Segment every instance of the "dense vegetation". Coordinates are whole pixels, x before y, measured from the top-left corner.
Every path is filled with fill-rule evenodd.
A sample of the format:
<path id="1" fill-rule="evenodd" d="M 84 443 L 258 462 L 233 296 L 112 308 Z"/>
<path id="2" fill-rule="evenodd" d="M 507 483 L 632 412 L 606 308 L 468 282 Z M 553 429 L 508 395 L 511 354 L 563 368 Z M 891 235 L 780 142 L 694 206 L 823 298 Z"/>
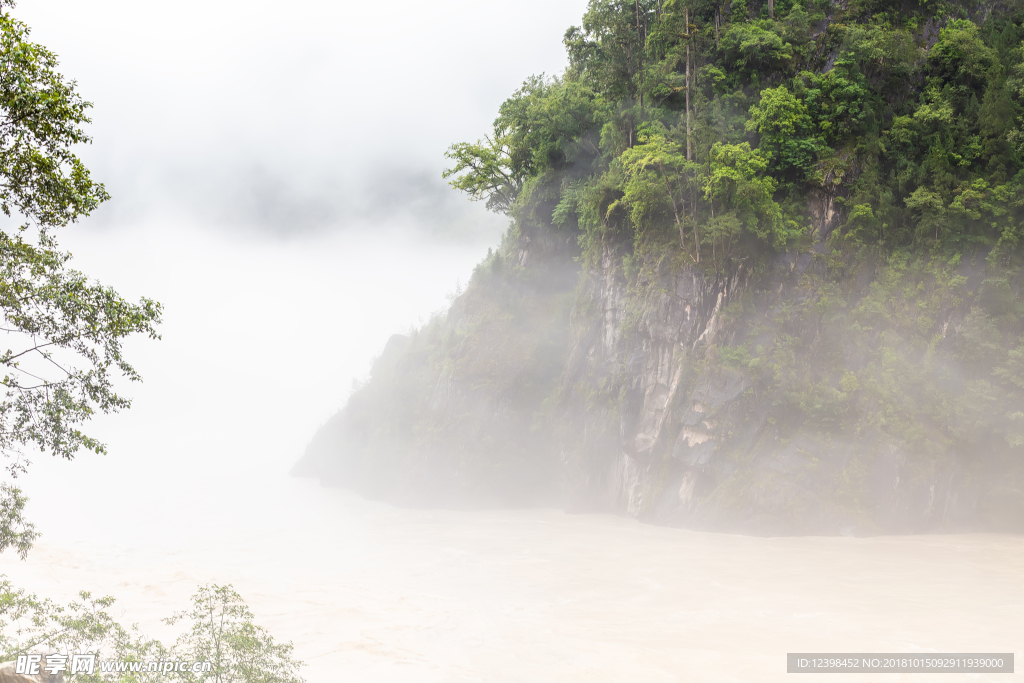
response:
<path id="1" fill-rule="evenodd" d="M 564 34 L 570 66 L 558 77 L 533 76 L 501 106 L 490 136 L 450 147 L 450 184 L 513 219 L 502 246 L 482 263 L 450 312 L 387 351 L 346 408 L 319 433 L 297 470 L 394 500 L 435 504 L 546 502 L 582 509 L 614 510 L 661 523 L 762 533 L 859 533 L 1024 528 L 1024 309 L 1020 302 L 1024 196 L 1024 4 L 855 0 L 591 0 L 581 24 Z"/>
<path id="2" fill-rule="evenodd" d="M 91 105 L 76 92 L 74 83 L 59 72 L 56 54 L 29 39 L 29 28 L 6 11 L 14 1 L 0 0 L 0 211 L 6 219 L 0 227 L 0 312 L 6 347 L 0 351 L 0 453 L 7 461 L 6 468 L 14 478 L 28 465 L 23 447 L 70 459 L 81 449 L 104 453 L 105 445 L 82 431 L 82 425 L 98 412 L 111 412 L 130 407 L 130 400 L 115 391 L 113 384 L 118 375 L 134 382 L 141 378 L 122 353 L 123 339 L 137 333 L 156 338 L 162 305 L 145 297 L 135 304 L 70 267 L 69 254 L 59 248 L 56 233 L 92 213 L 109 196 L 102 184 L 95 182 L 75 151 L 76 146 L 92 141 L 85 130 Z M 14 545 L 24 557 L 37 533 L 21 514 L 25 501 L 17 488 L 0 484 L 0 550 Z"/>
<path id="3" fill-rule="evenodd" d="M 0 578 L 0 660 L 10 662 L 20 656 L 47 654 L 37 661 L 32 680 L 61 680 L 70 683 L 153 683 L 171 681 L 178 683 L 304 683 L 297 673 L 303 663 L 293 659 L 291 643 L 276 643 L 270 634 L 253 622 L 255 617 L 232 586 L 201 585 L 191 599 L 191 608 L 163 620 L 170 625 L 181 623 L 189 627 L 170 648 L 140 632 L 137 626 L 126 628 L 108 613 L 115 600 L 111 597 L 95 598 L 83 591 L 78 601 L 62 605 L 15 588 L 6 579 Z M 75 655 L 95 654 L 91 662 L 75 662 Z M 180 671 L 174 671 L 173 663 L 180 663 Z"/>
<path id="4" fill-rule="evenodd" d="M 759 250 L 793 248 L 812 242 L 822 220 L 808 209 L 808 197 L 834 202 L 843 215 L 837 237 L 884 250 L 995 247 L 995 258 L 1009 259 L 1020 238 L 1023 136 L 1020 118 L 1024 96 L 1024 13 L 1013 3 L 982 4 L 858 2 L 745 2 L 637 0 L 633 2 L 592 1 L 580 27 L 572 27 L 564 36 L 571 67 L 557 78 L 534 77 L 502 105 L 491 136 L 479 143 L 452 146 L 454 185 L 521 220 L 549 221 L 593 238 L 612 234 L 638 241 L 676 235 L 675 244 L 686 261 L 715 263 Z"/>

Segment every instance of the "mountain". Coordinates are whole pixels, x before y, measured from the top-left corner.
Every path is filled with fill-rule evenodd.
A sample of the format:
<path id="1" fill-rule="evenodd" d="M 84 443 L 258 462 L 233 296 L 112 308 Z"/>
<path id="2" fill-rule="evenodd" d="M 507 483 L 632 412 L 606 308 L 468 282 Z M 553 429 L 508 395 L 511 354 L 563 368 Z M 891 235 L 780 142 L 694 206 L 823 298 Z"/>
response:
<path id="1" fill-rule="evenodd" d="M 490 136 L 449 149 L 451 184 L 513 219 L 501 246 L 478 266 L 467 289 L 447 312 L 408 337 L 393 336 L 372 369 L 371 378 L 315 437 L 293 472 L 401 504 L 438 506 L 553 505 L 576 511 L 615 511 L 656 523 L 758 534 L 857 534 L 1024 529 L 1024 304 L 1020 303 L 1024 133 L 1024 8 L 1014 3 L 759 2 L 593 2 L 580 25 L 566 31 L 570 68 L 558 78 L 532 77 L 502 105 Z"/>

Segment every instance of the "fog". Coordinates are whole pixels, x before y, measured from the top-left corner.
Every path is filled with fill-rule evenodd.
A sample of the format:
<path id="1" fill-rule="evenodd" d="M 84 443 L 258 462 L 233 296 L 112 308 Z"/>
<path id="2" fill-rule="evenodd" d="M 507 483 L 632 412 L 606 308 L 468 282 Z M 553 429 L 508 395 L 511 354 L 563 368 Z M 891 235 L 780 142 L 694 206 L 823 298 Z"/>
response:
<path id="1" fill-rule="evenodd" d="M 129 413 L 97 419 L 90 429 L 111 447 L 107 458 L 84 456 L 70 464 L 37 460 L 24 484 L 32 498 L 32 516 L 50 540 L 92 534 L 148 536 L 147 526 L 167 519 L 168 506 L 218 515 L 231 508 L 230 496 L 249 496 L 256 481 L 272 481 L 288 470 L 318 426 L 340 407 L 390 335 L 421 323 L 441 308 L 504 229 L 507 221 L 460 197 L 441 178 L 448 144 L 484 135 L 500 102 L 530 73 L 563 69 L 560 35 L 582 10 L 578 2 L 508 5 L 459 2 L 425 4 L 299 3 L 184 2 L 173 6 L 115 1 L 92 3 L 23 1 L 16 9 L 36 40 L 54 50 L 83 95 L 93 103 L 92 145 L 81 148 L 82 157 L 114 197 L 91 217 L 61 233 L 61 244 L 74 254 L 74 266 L 131 298 L 150 296 L 166 305 L 163 341 L 131 340 L 126 352 L 146 381 L 123 389 L 136 402 Z M 61 510 L 77 495 L 87 495 L 89 513 L 68 520 Z M 196 531 L 175 521 L 161 530 L 186 536 Z"/>
<path id="2" fill-rule="evenodd" d="M 483 136 L 502 100 L 528 75 L 564 69 L 561 35 L 582 16 L 585 2 L 332 3 L 310 0 L 287 3 L 192 0 L 169 4 L 117 1 L 21 0 L 15 10 L 94 104 L 93 143 L 81 155 L 114 197 L 94 215 L 59 235 L 75 267 L 132 299 L 148 296 L 165 304 L 162 340 L 131 339 L 125 351 L 145 382 L 119 387 L 135 401 L 130 411 L 97 417 L 86 430 L 110 447 L 106 456 L 83 453 L 71 463 L 39 455 L 18 482 L 31 500 L 25 512 L 44 535 L 25 563 L 6 553 L 0 567 L 19 586 L 62 600 L 84 589 L 118 598 L 115 614 L 159 637 L 171 634 L 158 620 L 183 607 L 199 582 L 233 583 L 275 637 L 294 642 L 308 681 L 783 680 L 786 651 L 912 652 L 1010 652 L 1022 642 L 1024 545 L 1015 537 L 987 535 L 891 539 L 757 539 L 656 528 L 608 515 L 569 515 L 553 510 L 466 512 L 402 510 L 287 476 L 313 434 L 344 402 L 392 333 L 407 331 L 444 307 L 507 224 L 447 188 L 440 177 L 448 144 Z"/>
<path id="3" fill-rule="evenodd" d="M 287 513 L 252 503 L 285 475 L 317 427 L 342 405 L 353 383 L 367 374 L 370 362 L 393 332 L 404 330 L 445 305 L 460 276 L 464 280 L 480 252 L 475 246 L 418 241 L 405 230 L 386 237 L 347 232 L 285 242 L 259 239 L 245 240 L 192 227 L 156 224 L 130 238 L 120 229 L 67 240 L 78 266 L 88 273 L 107 272 L 106 280 L 130 297 L 144 293 L 166 304 L 162 341 L 132 340 L 125 350 L 145 378 L 142 383 L 122 387 L 134 400 L 130 411 L 96 418 L 89 426 L 110 448 L 106 457 L 83 452 L 72 463 L 38 455 L 23 481 L 32 499 L 30 513 L 48 539 L 96 538 L 162 542 L 168 533 L 182 539 L 197 534 L 216 536 L 229 530 L 208 522 L 211 516 L 223 525 L 255 524 L 248 515 Z M 240 516 L 238 505 L 245 503 L 247 512 Z M 68 517 L 69 507 L 80 511 Z"/>
<path id="4" fill-rule="evenodd" d="M 480 224 L 503 227 L 503 223 L 449 191 L 440 177 L 449 144 L 485 135 L 500 103 L 531 73 L 559 73 L 566 65 L 560 36 L 582 14 L 583 2 L 474 3 L 457 1 L 386 4 L 299 0 L 283 8 L 279 3 L 187 0 L 172 5 L 109 0 L 93 3 L 27 0 L 18 4 L 17 15 L 33 27 L 33 38 L 59 53 L 66 74 L 76 79 L 84 96 L 94 103 L 94 145 L 83 150 L 83 157 L 116 197 L 89 223 L 133 227 L 155 214 L 220 230 L 230 228 L 250 236 L 259 231 L 288 236 L 308 231 L 365 230 L 380 223 L 416 217 L 415 229 L 451 230 L 473 220 L 472 236 L 480 240 Z"/>

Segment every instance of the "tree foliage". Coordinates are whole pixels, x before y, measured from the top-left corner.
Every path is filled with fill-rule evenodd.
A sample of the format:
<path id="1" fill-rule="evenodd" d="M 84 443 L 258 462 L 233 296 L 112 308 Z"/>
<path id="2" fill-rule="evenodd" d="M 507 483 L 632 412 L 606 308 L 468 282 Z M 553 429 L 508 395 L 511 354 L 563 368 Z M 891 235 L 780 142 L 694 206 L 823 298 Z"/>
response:
<path id="1" fill-rule="evenodd" d="M 175 653 L 191 661 L 212 662 L 211 672 L 198 674 L 186 673 L 177 674 L 182 683 L 203 683 L 210 680 L 219 683 L 303 683 L 297 672 L 303 663 L 292 658 L 292 643 L 276 643 L 269 633 L 254 623 L 254 616 L 237 592 L 231 586 L 211 585 L 201 587 L 192 597 L 192 608 L 174 615 L 165 621 L 172 625 L 181 621 L 191 624 L 189 630 L 180 637 L 175 646 Z"/>
<path id="2" fill-rule="evenodd" d="M 50 50 L 29 41 L 29 28 L 8 13 L 0 12 L 0 110 L 4 111 L 0 123 L 0 207 L 6 216 L 18 215 L 43 230 L 66 225 L 89 213 L 109 197 L 103 186 L 92 181 L 89 171 L 73 151 L 73 146 L 91 141 L 82 126 L 90 121 L 86 111 L 92 106 L 77 94 L 74 81 L 69 81 L 57 72 L 57 58 Z"/>
<path id="3" fill-rule="evenodd" d="M 804 240 L 825 239 L 808 208 L 812 197 L 828 196 L 840 210 L 830 229 L 858 233 L 858 244 L 884 249 L 994 247 L 992 259 L 1011 259 L 1021 239 L 1024 133 L 1024 6 L 1012 0 L 975 15 L 957 4 L 896 9 L 883 3 L 718 2 L 714 0 L 619 1 L 591 0 L 580 26 L 568 29 L 565 40 L 570 66 L 558 79 L 532 78 L 503 105 L 492 134 L 483 144 L 453 146 L 454 167 L 446 173 L 453 185 L 515 217 L 520 206 L 559 212 L 556 223 L 606 235 L 611 227 L 635 238 L 672 227 L 679 233 L 678 249 L 695 253 L 739 225 L 742 237 L 716 252 L 718 259 L 788 248 Z M 743 145 L 768 165 L 757 171 L 739 171 L 734 163 Z"/>
<path id="4" fill-rule="evenodd" d="M 30 447 L 70 460 L 82 447 L 102 454 L 104 445 L 81 430 L 81 425 L 97 412 L 116 411 L 129 406 L 131 401 L 114 391 L 117 374 L 135 382 L 140 376 L 122 355 L 122 340 L 138 332 L 155 338 L 162 307 L 148 298 L 134 303 L 69 267 L 70 255 L 59 248 L 54 232 L 88 215 L 109 197 L 102 184 L 94 182 L 74 147 L 91 141 L 84 129 L 90 104 L 76 93 L 75 83 L 57 72 L 57 58 L 50 50 L 29 40 L 29 29 L 3 9 L 9 2 L 0 4 L 0 209 L 9 220 L 0 232 L 0 307 L 7 348 L 0 347 L 0 364 L 3 374 L 0 392 L 0 452 L 11 459 L 8 468 L 15 477 L 27 465 L 20 449 Z M 35 534 L 18 516 L 1 518 L 19 525 L 0 529 L 0 549 L 14 544 L 23 554 Z M 21 510 L 20 492 L 7 488 L 9 510 Z"/>
<path id="5" fill-rule="evenodd" d="M 97 659 L 127 664 L 140 663 L 140 671 L 103 671 L 98 662 L 93 672 L 62 672 L 67 683 L 155 683 L 170 681 L 178 683 L 303 683 L 298 671 L 303 664 L 292 657 L 292 643 L 276 643 L 270 634 L 254 623 L 255 616 L 232 586 L 202 585 L 192 597 L 192 607 L 165 620 L 169 624 L 183 623 L 190 627 L 171 648 L 142 634 L 136 626 L 124 627 L 109 612 L 115 602 L 112 597 L 95 598 L 88 592 L 80 593 L 79 598 L 67 604 L 61 604 L 13 587 L 7 579 L 0 577 L 0 660 L 9 661 L 23 654 L 43 652 L 65 655 L 93 653 Z M 173 661 L 189 664 L 210 662 L 209 671 L 148 671 L 148 664 Z"/>

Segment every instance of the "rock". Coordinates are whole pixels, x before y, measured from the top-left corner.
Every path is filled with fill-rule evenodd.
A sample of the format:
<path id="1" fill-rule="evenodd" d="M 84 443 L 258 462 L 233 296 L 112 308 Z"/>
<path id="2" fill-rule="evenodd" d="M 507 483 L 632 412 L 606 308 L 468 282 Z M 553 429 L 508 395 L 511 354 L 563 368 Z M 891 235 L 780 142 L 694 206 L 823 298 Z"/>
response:
<path id="1" fill-rule="evenodd" d="M 699 467 L 707 464 L 715 452 L 716 444 L 711 435 L 704 431 L 698 430 L 692 430 L 684 427 L 680 432 L 673 450 L 673 457 L 691 467 Z"/>
<path id="2" fill-rule="evenodd" d="M 702 414 L 720 407 L 736 399 L 751 386 L 749 380 L 740 373 L 734 370 L 723 368 L 713 376 L 704 379 L 693 393 L 694 406 L 693 411 Z"/>
<path id="3" fill-rule="evenodd" d="M 388 339 L 380 358 L 389 360 L 398 356 L 406 350 L 410 341 L 408 335 L 394 334 Z M 453 309 L 456 307 L 453 304 Z"/>
<path id="4" fill-rule="evenodd" d="M 16 673 L 16 661 L 9 661 L 0 664 L 0 683 L 64 683 L 65 680 L 62 674 L 51 675 L 43 670 L 37 675 L 29 675 Z"/>

